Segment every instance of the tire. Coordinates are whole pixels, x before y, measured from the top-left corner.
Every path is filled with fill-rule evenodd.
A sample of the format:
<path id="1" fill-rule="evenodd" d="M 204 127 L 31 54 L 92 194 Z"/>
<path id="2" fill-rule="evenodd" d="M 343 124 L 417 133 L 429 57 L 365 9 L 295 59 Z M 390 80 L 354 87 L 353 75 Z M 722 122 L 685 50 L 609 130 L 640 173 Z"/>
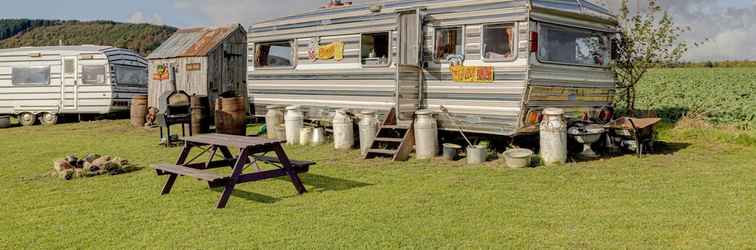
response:
<path id="1" fill-rule="evenodd" d="M 50 126 L 55 125 L 58 123 L 58 115 L 53 113 L 43 113 L 40 118 L 41 123 L 46 126 Z"/>
<path id="2" fill-rule="evenodd" d="M 22 113 L 18 115 L 18 119 L 19 123 L 23 126 L 32 126 L 36 124 L 37 120 L 37 115 L 36 115 L 32 113 Z"/>

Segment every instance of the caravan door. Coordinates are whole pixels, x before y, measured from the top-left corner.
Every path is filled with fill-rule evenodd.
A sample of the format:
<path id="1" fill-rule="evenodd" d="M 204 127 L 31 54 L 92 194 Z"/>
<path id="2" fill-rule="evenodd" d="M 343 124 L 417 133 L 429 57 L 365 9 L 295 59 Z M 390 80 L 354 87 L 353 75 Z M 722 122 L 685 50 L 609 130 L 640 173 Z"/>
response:
<path id="1" fill-rule="evenodd" d="M 414 114 L 421 105 L 422 99 L 422 86 L 423 72 L 420 66 L 421 56 L 422 27 L 421 14 L 419 8 L 413 10 L 401 11 L 399 14 L 399 62 L 396 68 L 396 113 L 398 121 L 412 121 Z"/>
<path id="2" fill-rule="evenodd" d="M 78 84 L 79 86 L 78 57 L 76 56 L 66 56 L 62 58 L 61 77 L 61 87 L 60 89 L 61 93 L 61 97 L 60 104 L 61 110 L 73 110 L 78 109 Z"/>

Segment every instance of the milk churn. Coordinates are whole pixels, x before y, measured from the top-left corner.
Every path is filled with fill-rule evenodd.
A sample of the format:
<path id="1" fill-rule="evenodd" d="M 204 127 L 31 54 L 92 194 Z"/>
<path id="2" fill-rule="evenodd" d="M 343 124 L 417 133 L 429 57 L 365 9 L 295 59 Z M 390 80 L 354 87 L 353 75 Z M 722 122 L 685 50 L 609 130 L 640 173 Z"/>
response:
<path id="1" fill-rule="evenodd" d="M 360 145 L 361 152 L 364 156 L 370 148 L 377 134 L 378 125 L 378 121 L 375 115 L 375 111 L 369 111 L 367 110 L 360 113 L 359 131 Z"/>
<path id="2" fill-rule="evenodd" d="M 303 127 L 303 123 L 304 117 L 301 111 L 299 106 L 290 106 L 286 108 L 287 110 L 285 117 L 285 129 L 287 144 L 294 145 L 299 144 L 300 136 L 300 132 Z"/>
<path id="3" fill-rule="evenodd" d="M 323 128 L 315 128 L 313 129 L 312 140 L 312 145 L 314 145 L 315 146 L 324 144 L 326 140 L 325 137 L 325 133 Z"/>
<path id="4" fill-rule="evenodd" d="M 433 112 L 430 110 L 421 110 L 416 112 L 415 128 L 416 150 L 416 159 L 430 159 L 434 157 L 438 154 L 438 129 L 437 122 L 433 116 Z"/>
<path id="5" fill-rule="evenodd" d="M 300 139 L 299 143 L 304 146 L 308 145 L 312 143 L 313 133 L 313 129 L 308 127 L 306 128 L 302 128 L 300 132 Z"/>
<path id="6" fill-rule="evenodd" d="M 540 144 L 541 156 L 545 165 L 548 166 L 560 164 L 565 164 L 567 159 L 567 125 L 564 119 L 564 112 L 562 109 L 552 108 L 548 108 L 543 111 L 544 118 L 540 126 Z"/>
<path id="7" fill-rule="evenodd" d="M 354 144 L 354 126 L 352 118 L 347 114 L 347 110 L 342 109 L 337 111 L 333 119 L 334 139 L 335 148 L 344 150 L 351 149 Z"/>
<path id="8" fill-rule="evenodd" d="M 265 116 L 266 125 L 268 133 L 267 136 L 269 139 L 273 139 L 282 138 L 283 136 L 278 135 L 276 127 L 277 128 L 279 125 L 284 124 L 284 114 L 282 106 L 275 105 L 271 105 L 266 107 L 267 108 L 267 112 Z"/>

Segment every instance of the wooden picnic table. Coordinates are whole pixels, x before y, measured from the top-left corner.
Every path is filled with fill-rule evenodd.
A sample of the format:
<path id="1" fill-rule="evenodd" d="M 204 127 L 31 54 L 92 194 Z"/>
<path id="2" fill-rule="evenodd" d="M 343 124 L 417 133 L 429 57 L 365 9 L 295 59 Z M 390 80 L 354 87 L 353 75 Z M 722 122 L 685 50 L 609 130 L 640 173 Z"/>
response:
<path id="1" fill-rule="evenodd" d="M 217 208 L 224 208 L 234 189 L 236 184 L 264 180 L 284 176 L 288 176 L 299 194 L 304 194 L 306 190 L 297 174 L 308 172 L 310 167 L 315 162 L 290 160 L 281 145 L 286 141 L 268 139 L 259 137 L 250 137 L 221 134 L 203 134 L 184 138 L 185 144 L 176 164 L 161 164 L 153 166 L 158 175 L 170 175 L 162 191 L 162 195 L 169 194 L 178 176 L 187 176 L 208 182 L 210 187 L 225 187 L 217 204 Z M 258 167 L 256 162 L 264 162 L 278 167 L 278 169 L 243 174 L 246 165 L 252 165 Z M 221 175 L 209 170 L 221 167 L 232 167 L 232 175 Z M 209 161 L 202 163 L 191 163 L 206 153 L 210 153 Z M 191 160 L 187 161 L 192 149 L 202 149 L 203 151 Z M 231 152 L 231 147 L 239 149 L 238 155 L 234 156 Z M 220 151 L 223 159 L 215 160 L 218 151 Z M 276 157 L 264 156 L 269 152 L 275 153 Z"/>

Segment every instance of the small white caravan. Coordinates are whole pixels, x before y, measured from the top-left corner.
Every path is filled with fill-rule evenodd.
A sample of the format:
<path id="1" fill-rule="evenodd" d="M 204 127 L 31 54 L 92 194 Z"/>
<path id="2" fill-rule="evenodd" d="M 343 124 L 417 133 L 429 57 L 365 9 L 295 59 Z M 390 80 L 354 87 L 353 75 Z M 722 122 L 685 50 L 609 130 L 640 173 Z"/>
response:
<path id="1" fill-rule="evenodd" d="M 59 115 L 105 114 L 128 110 L 131 98 L 135 95 L 147 95 L 147 62 L 141 55 L 129 50 L 103 46 L 83 45 L 78 46 L 27 47 L 0 50 L 0 114 L 17 116 L 22 125 L 33 125 L 39 120 L 44 124 L 51 125 L 57 123 Z"/>

